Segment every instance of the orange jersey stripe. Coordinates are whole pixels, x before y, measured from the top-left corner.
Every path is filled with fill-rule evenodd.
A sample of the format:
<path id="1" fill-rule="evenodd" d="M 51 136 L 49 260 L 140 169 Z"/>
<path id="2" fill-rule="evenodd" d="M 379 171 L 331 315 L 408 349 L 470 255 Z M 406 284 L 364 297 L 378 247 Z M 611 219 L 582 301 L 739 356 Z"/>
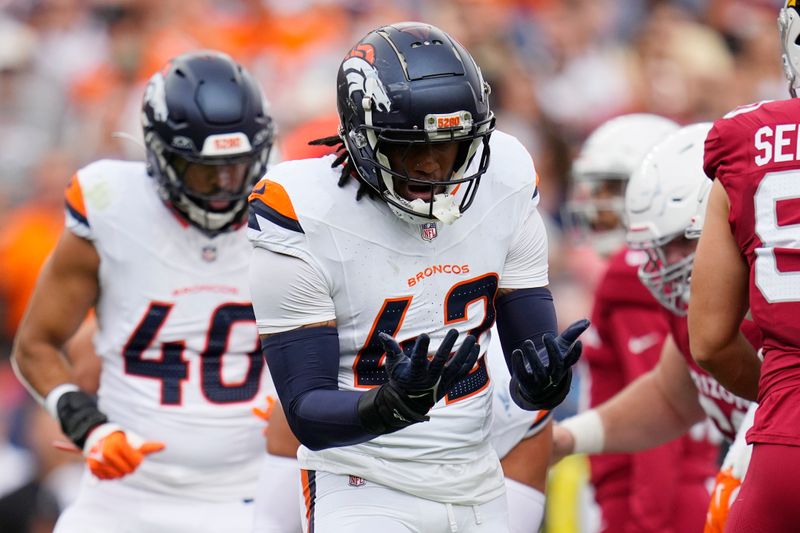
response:
<path id="1" fill-rule="evenodd" d="M 80 183 L 76 174 L 74 174 L 70 180 L 65 192 L 65 199 L 70 208 L 85 218 L 87 218 L 87 215 Z"/>
<path id="2" fill-rule="evenodd" d="M 302 487 L 305 505 L 305 513 L 306 521 L 310 521 L 311 509 L 311 499 L 309 479 L 309 474 L 308 470 L 301 469 L 301 485 Z"/>
<path id="3" fill-rule="evenodd" d="M 298 222 L 298 218 L 288 195 L 283 187 L 279 184 L 265 178 L 257 183 L 249 197 L 249 202 L 257 198 L 266 205 L 285 217 Z"/>

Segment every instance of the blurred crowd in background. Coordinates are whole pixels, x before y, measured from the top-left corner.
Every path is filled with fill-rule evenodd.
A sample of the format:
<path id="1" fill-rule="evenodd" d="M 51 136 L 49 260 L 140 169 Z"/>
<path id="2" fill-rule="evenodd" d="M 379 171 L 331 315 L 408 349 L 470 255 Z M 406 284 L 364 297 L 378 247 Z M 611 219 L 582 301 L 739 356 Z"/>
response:
<path id="1" fill-rule="evenodd" d="M 476 59 L 492 89 L 492 104 L 499 128 L 518 137 L 533 155 L 539 175 L 543 212 L 550 216 L 552 276 L 562 324 L 590 313 L 591 290 L 603 266 L 581 254 L 581 246 L 562 234 L 561 208 L 569 192 L 570 162 L 591 130 L 612 116 L 633 112 L 658 113 L 684 124 L 716 118 L 740 104 L 789 96 L 781 70 L 776 19 L 780 0 L 255 0 L 0 0 L 0 522 L 2 531 L 49 532 L 76 475 L 64 466 L 72 457 L 49 446 L 58 435 L 57 425 L 33 405 L 10 371 L 8 360 L 11 342 L 39 268 L 63 228 L 63 188 L 77 168 L 98 158 L 143 159 L 139 113 L 144 82 L 172 56 L 196 48 L 214 48 L 227 52 L 249 68 L 263 85 L 279 129 L 278 151 L 284 160 L 319 155 L 306 141 L 336 133 L 335 82 L 338 65 L 352 43 L 379 25 L 404 20 L 419 20 L 437 25 L 461 41 Z"/>

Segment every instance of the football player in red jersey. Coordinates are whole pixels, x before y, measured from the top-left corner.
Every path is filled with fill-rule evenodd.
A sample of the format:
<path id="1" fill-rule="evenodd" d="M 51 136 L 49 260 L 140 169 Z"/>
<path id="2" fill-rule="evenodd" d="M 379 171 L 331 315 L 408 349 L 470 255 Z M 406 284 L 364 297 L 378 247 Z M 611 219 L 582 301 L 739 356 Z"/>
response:
<path id="1" fill-rule="evenodd" d="M 629 246 L 646 252 L 648 258 L 639 271 L 640 279 L 663 306 L 670 333 L 654 369 L 637 380 L 612 399 L 597 408 L 567 420 L 555 429 L 555 456 L 573 452 L 600 453 L 644 450 L 687 432 L 696 423 L 708 416 L 727 439 L 732 440 L 744 422 L 749 402 L 728 392 L 693 361 L 689 348 L 688 326 L 686 315 L 695 246 L 703 224 L 705 205 L 710 185 L 702 173 L 703 142 L 710 128 L 709 122 L 685 127 L 658 145 L 648 156 L 632 178 L 626 193 L 626 214 L 629 227 L 627 237 Z M 735 490 L 747 459 L 747 449 L 725 458 L 730 471 L 718 477 L 714 510 L 707 526 L 718 526 L 724 521 L 731 493 Z M 681 503 L 695 510 L 695 523 L 681 522 L 677 516 L 668 520 L 661 526 L 674 531 L 699 530 L 708 500 L 706 488 L 694 491 L 680 490 Z M 685 474 L 703 480 L 712 474 L 715 454 L 706 446 L 705 461 L 682 462 Z M 757 329 L 751 321 L 745 321 L 741 326 L 755 346 L 761 344 Z M 695 449 L 702 455 L 703 446 L 695 443 Z"/>
<path id="2" fill-rule="evenodd" d="M 652 147 L 679 128 L 676 123 L 655 115 L 631 114 L 615 118 L 605 123 L 589 136 L 573 166 L 573 185 L 568 220 L 582 222 L 587 239 L 598 254 L 609 255 L 609 263 L 596 290 L 592 316 L 593 325 L 585 342 L 584 357 L 588 363 L 590 382 L 589 407 L 601 405 L 655 366 L 669 328 L 663 309 L 639 281 L 636 271 L 646 258 L 644 252 L 624 247 L 623 196 L 628 179 Z M 662 531 L 665 524 L 700 524 L 705 510 L 704 501 L 694 505 L 672 505 L 684 494 L 704 491 L 705 475 L 695 475 L 696 471 L 710 474 L 709 447 L 694 442 L 687 436 L 651 450 L 590 456 L 591 481 L 600 510 L 604 531 Z M 674 508 L 682 509 L 677 517 Z"/>
<path id="3" fill-rule="evenodd" d="M 704 439 L 685 435 L 692 426 L 705 418 L 693 379 L 675 342 L 671 338 L 664 342 L 671 325 L 682 320 L 674 314 L 685 314 L 684 294 L 692 257 L 684 259 L 691 245 L 685 245 L 684 232 L 696 214 L 703 187 L 707 185 L 701 174 L 702 144 L 709 125 L 696 125 L 682 129 L 661 141 L 634 173 L 627 188 L 625 201 L 629 247 L 641 256 L 637 266 L 627 267 L 635 280 L 626 287 L 616 286 L 633 302 L 632 295 L 640 295 L 639 304 L 648 314 L 635 313 L 636 305 L 621 306 L 622 295 L 617 294 L 615 303 L 606 307 L 612 311 L 611 335 L 634 328 L 644 328 L 659 324 L 663 328 L 642 336 L 629 338 L 627 345 L 613 344 L 606 348 L 607 355 L 630 360 L 629 367 L 638 364 L 641 370 L 625 384 L 613 390 L 606 384 L 605 397 L 593 393 L 593 405 L 597 407 L 565 421 L 554 429 L 554 450 L 556 457 L 575 452 L 606 454 L 592 457 L 593 477 L 602 511 L 604 531 L 699 531 L 705 515 L 707 498 L 706 480 L 713 475 L 716 448 Z M 721 427 L 730 427 L 730 417 L 720 414 Z M 684 402 L 670 402 L 670 396 L 676 396 Z M 605 477 L 600 477 L 596 465 L 604 469 Z M 592 379 L 592 390 L 597 386 L 597 378 Z M 594 316 L 602 325 L 602 316 Z M 609 467 L 623 464 L 614 471 Z"/>
<path id="4" fill-rule="evenodd" d="M 713 180 L 704 232 L 698 247 L 693 279 L 689 321 L 692 352 L 697 361 L 730 391 L 760 403 L 747 441 L 754 445 L 750 467 L 731 514 L 726 531 L 795 531 L 800 520 L 800 506 L 796 505 L 800 476 L 800 345 L 800 328 L 797 318 L 800 307 L 800 276 L 797 259 L 800 248 L 800 169 L 798 135 L 800 100 L 794 99 L 764 102 L 738 108 L 716 122 L 706 139 L 704 165 L 706 174 Z M 800 66 L 800 14 L 795 0 L 789 0 L 780 12 L 778 20 L 783 50 L 783 59 L 792 97 L 796 96 Z M 763 362 L 741 335 L 737 326 L 749 309 L 750 314 L 763 335 Z"/>

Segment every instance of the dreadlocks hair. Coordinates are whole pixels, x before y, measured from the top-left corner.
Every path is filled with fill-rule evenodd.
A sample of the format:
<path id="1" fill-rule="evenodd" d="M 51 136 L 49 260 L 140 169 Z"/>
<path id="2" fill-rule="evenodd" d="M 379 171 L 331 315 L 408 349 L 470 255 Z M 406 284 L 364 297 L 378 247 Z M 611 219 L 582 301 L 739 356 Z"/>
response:
<path id="1" fill-rule="evenodd" d="M 324 146 L 335 147 L 336 157 L 331 165 L 331 169 L 341 165 L 342 169 L 337 185 L 342 188 L 353 176 L 360 184 L 356 194 L 357 202 L 366 195 L 371 198 L 376 198 L 377 194 L 373 188 L 361 179 L 349 155 L 343 139 L 338 135 L 315 139 L 308 142 L 309 145 L 316 146 Z"/>

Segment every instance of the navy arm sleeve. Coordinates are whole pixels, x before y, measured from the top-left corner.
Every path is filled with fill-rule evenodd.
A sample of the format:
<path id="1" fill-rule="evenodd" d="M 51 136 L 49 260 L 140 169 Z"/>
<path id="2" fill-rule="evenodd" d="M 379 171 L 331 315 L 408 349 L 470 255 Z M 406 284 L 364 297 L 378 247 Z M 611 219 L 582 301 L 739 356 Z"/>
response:
<path id="1" fill-rule="evenodd" d="M 546 333 L 557 334 L 557 321 L 552 294 L 546 286 L 534 288 L 517 289 L 497 299 L 496 306 L 498 335 L 509 370 L 513 374 L 513 370 L 510 358 L 513 350 L 521 347 L 524 341 L 530 339 L 539 351 L 543 346 L 542 336 Z"/>
<path id="2" fill-rule="evenodd" d="M 376 438 L 363 427 L 358 414 L 358 402 L 362 392 L 338 390 L 339 346 L 337 329 L 332 327 L 315 327 L 298 329 L 271 335 L 262 342 L 262 350 L 290 427 L 302 444 L 313 450 L 356 444 Z"/>

